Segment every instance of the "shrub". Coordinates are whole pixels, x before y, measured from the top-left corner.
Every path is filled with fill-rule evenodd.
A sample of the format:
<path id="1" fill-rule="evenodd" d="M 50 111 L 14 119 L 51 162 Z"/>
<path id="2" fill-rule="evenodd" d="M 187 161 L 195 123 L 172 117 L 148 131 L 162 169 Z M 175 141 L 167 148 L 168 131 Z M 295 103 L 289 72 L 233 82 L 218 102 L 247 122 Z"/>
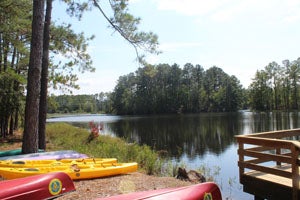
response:
<path id="1" fill-rule="evenodd" d="M 46 134 L 49 144 L 48 146 L 50 150 L 54 150 L 69 149 L 84 153 L 92 157 L 113 158 L 117 158 L 119 162 L 138 162 L 140 170 L 144 170 L 148 174 L 160 174 L 160 170 L 161 164 L 158 154 L 149 147 L 145 145 L 141 146 L 137 144 L 133 143 L 128 143 L 123 139 L 109 136 L 105 135 L 100 135 L 89 143 L 86 143 L 88 136 L 89 138 L 90 133 L 88 130 L 80 128 L 75 127 L 69 124 L 63 123 L 49 123 L 47 125 Z"/>

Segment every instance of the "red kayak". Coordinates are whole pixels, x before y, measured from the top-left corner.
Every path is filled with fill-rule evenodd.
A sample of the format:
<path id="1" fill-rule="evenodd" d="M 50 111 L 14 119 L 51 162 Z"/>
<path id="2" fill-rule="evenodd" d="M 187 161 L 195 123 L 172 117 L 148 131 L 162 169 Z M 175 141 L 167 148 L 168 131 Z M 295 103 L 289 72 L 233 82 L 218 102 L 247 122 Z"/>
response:
<path id="1" fill-rule="evenodd" d="M 211 182 L 206 182 L 208 183 L 203 183 L 185 187 L 175 188 L 163 189 L 147 191 L 131 193 L 109 197 L 103 198 L 99 198 L 96 200 L 121 200 L 119 199 L 126 200 L 141 200 L 145 199 L 150 200 L 201 200 L 222 200 L 222 196 L 219 188 L 216 184 Z"/>
<path id="2" fill-rule="evenodd" d="M 53 173 L 49 173 L 40 175 L 31 176 L 24 178 L 22 178 L 11 180 L 0 181 L 0 199 L 10 200 L 14 199 L 15 200 L 23 200 L 46 199 L 51 199 L 69 192 L 75 191 L 75 187 L 73 182 L 71 178 L 65 173 L 61 172 L 57 172 Z"/>

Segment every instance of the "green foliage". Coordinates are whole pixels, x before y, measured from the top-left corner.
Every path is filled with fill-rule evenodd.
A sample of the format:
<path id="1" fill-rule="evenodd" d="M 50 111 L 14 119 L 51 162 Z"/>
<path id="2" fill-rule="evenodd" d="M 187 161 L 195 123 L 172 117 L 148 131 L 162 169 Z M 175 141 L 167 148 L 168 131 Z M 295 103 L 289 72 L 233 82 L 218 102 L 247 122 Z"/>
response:
<path id="1" fill-rule="evenodd" d="M 136 144 L 128 144 L 125 140 L 108 136 L 101 135 L 89 143 L 87 145 L 86 141 L 89 135 L 88 131 L 84 129 L 77 128 L 73 126 L 63 123 L 53 123 L 47 125 L 46 135 L 49 143 L 51 144 L 47 146 L 51 149 L 71 149 L 83 153 L 87 154 L 92 157 L 96 157 L 117 158 L 119 162 L 138 162 L 140 170 L 144 170 L 148 174 L 157 174 L 160 168 L 160 164 L 157 152 L 156 153 L 147 146 L 140 146 Z"/>
<path id="2" fill-rule="evenodd" d="M 118 114 L 146 114 L 167 113 L 190 112 L 206 112 L 235 111 L 241 108 L 244 103 L 242 97 L 244 92 L 241 85 L 236 77 L 227 75 L 221 68 L 213 67 L 205 71 L 200 65 L 194 66 L 188 62 L 182 70 L 177 64 L 171 66 L 167 64 L 160 64 L 156 66 L 148 65 L 142 68 L 139 68 L 136 72 L 120 77 L 112 95 L 112 99 L 114 111 Z"/>
<path id="3" fill-rule="evenodd" d="M 97 0 L 94 0 L 95 7 L 97 6 L 104 16 L 108 21 L 112 29 L 117 32 L 135 48 L 139 61 L 144 62 L 143 57 L 145 55 L 139 55 L 138 51 L 141 50 L 148 52 L 152 54 L 159 54 L 158 47 L 158 36 L 152 32 L 148 32 L 140 31 L 139 27 L 141 19 L 142 18 L 136 17 L 129 13 L 128 4 L 129 0 L 113 0 L 109 1 L 113 13 L 113 17 L 108 18 L 102 9 L 100 5 Z"/>
<path id="4" fill-rule="evenodd" d="M 253 110 L 263 111 L 278 110 L 299 110 L 299 105 L 300 93 L 299 95 L 300 84 L 299 80 L 300 76 L 300 57 L 296 60 L 291 62 L 288 60 L 284 60 L 282 66 L 274 62 L 269 63 L 264 69 L 256 72 L 255 77 L 249 88 L 249 101 L 250 105 Z"/>
<path id="5" fill-rule="evenodd" d="M 54 58 L 51 62 L 49 74 L 50 85 L 55 89 L 66 90 L 69 88 L 73 88 L 78 89 L 79 87 L 76 83 L 78 77 L 76 73 L 74 73 L 74 68 L 77 67 L 79 72 L 83 73 L 87 71 L 92 72 L 96 71 L 92 65 L 92 61 L 90 56 L 87 51 L 89 41 L 93 40 L 94 36 L 89 37 L 85 37 L 83 33 L 78 34 L 73 31 L 70 24 L 62 24 L 64 25 L 52 26 L 51 29 L 51 37 L 50 46 L 51 52 L 54 57 L 58 55 L 64 58 L 57 63 L 54 62 Z"/>
<path id="6" fill-rule="evenodd" d="M 114 112 L 118 114 L 144 114 L 194 112 L 226 112 L 235 111 L 241 108 L 245 105 L 245 91 L 240 84 L 238 79 L 234 76 L 228 76 L 221 68 L 213 67 L 205 71 L 200 65 L 194 66 L 188 63 L 182 69 L 177 65 L 160 64 L 156 66 L 148 65 L 138 69 L 135 73 L 131 73 L 120 77 L 113 93 L 102 93 L 95 95 L 64 95 L 56 97 L 51 97 L 56 104 L 47 108 L 49 112 L 67 113 L 86 112 L 91 113 L 104 112 L 109 113 Z"/>
<path id="7" fill-rule="evenodd" d="M 52 96 L 48 98 L 49 103 L 48 106 L 48 113 L 98 113 L 102 112 L 107 113 L 111 112 L 111 110 L 110 93 L 98 93 L 100 94 L 90 95 L 68 95 Z"/>
<path id="8" fill-rule="evenodd" d="M 11 134 L 18 128 L 20 116 L 24 99 L 24 85 L 26 84 L 29 50 L 29 44 L 31 32 L 31 15 L 32 1 L 26 0 L 15 1 L 11 0 L 2 0 L 0 3 L 0 19 L 1 23 L 0 28 L 0 136 L 5 137 L 9 134 Z"/>
<path id="9" fill-rule="evenodd" d="M 182 162 L 178 163 L 174 163 L 171 161 L 170 161 L 163 163 L 163 164 L 161 168 L 161 174 L 163 174 L 167 176 L 176 177 L 178 173 L 178 169 L 179 167 L 184 168 L 186 168 L 186 165 L 183 163 Z"/>
<path id="10" fill-rule="evenodd" d="M 203 164 L 199 167 L 198 171 L 205 177 L 206 177 L 206 181 L 215 181 L 216 177 L 220 175 L 220 170 L 222 169 L 218 166 L 214 166 L 211 168 L 205 164 Z"/>
<path id="11" fill-rule="evenodd" d="M 71 0 L 61 0 L 63 1 L 68 5 L 67 12 L 70 16 L 78 18 L 79 21 L 81 19 L 84 12 L 90 10 L 91 10 L 92 6 L 92 1 L 84 2 L 77 1 Z"/>

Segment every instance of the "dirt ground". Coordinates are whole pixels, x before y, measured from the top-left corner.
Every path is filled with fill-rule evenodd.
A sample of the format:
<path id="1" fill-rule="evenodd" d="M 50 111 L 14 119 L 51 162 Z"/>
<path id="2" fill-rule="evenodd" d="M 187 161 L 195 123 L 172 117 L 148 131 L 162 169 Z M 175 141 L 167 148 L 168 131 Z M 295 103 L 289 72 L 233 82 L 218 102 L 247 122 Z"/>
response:
<path id="1" fill-rule="evenodd" d="M 91 199 L 107 197 L 122 194 L 139 191 L 143 191 L 167 188 L 177 187 L 191 185 L 191 182 L 182 181 L 172 177 L 161 177 L 149 176 L 139 172 L 111 177 L 95 179 L 90 180 L 74 181 L 76 191 L 64 195 L 56 199 L 66 200 L 64 199 L 71 200 L 76 199 L 87 200 Z"/>
<path id="2" fill-rule="evenodd" d="M 63 200 L 71 200 L 75 199 L 86 200 L 111 196 L 133 192 L 159 189 L 177 187 L 191 185 L 191 182 L 183 181 L 177 179 L 173 177 L 164 177 L 150 176 L 140 172 L 136 172 L 128 174 L 110 177 L 94 179 L 88 180 L 74 181 L 76 191 L 66 194 L 56 199 Z M 1 151 L 12 149 L 21 148 L 21 142 L 14 141 L 12 144 L 6 145 L 1 147 L 0 150 Z"/>

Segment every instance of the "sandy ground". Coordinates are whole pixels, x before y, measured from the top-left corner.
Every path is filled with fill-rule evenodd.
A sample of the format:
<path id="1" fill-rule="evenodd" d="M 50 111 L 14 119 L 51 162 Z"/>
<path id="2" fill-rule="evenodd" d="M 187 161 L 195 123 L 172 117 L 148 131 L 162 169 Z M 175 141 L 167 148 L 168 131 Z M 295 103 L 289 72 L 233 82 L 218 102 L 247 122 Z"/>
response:
<path id="1" fill-rule="evenodd" d="M 182 181 L 172 177 L 163 177 L 149 176 L 139 172 L 129 174 L 111 177 L 95 179 L 90 180 L 74 181 L 76 191 L 66 194 L 56 199 L 66 199 L 70 200 L 76 199 L 80 199 L 84 200 L 93 199 L 111 196 L 133 192 L 139 191 L 143 191 L 167 188 L 177 187 L 191 185 L 191 182 Z"/>

